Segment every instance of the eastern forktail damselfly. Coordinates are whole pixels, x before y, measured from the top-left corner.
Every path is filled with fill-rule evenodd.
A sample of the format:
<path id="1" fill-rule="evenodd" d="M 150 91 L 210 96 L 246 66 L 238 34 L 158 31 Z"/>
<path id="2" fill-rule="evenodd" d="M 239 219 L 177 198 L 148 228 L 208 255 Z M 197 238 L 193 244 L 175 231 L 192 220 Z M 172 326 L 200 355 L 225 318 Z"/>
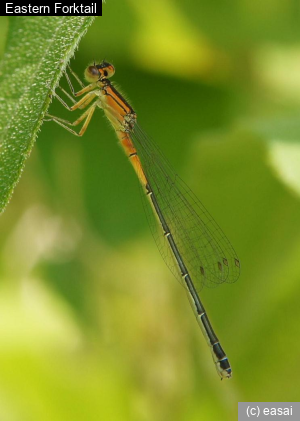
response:
<path id="1" fill-rule="evenodd" d="M 240 270 L 240 262 L 234 250 L 226 236 L 205 208 L 192 192 L 172 169 L 155 144 L 146 136 L 137 123 L 136 113 L 129 104 L 111 83 L 110 78 L 115 72 L 113 65 L 103 60 L 101 63 L 88 66 L 85 71 L 85 78 L 90 85 L 85 86 L 74 72 L 69 68 L 70 72 L 82 88 L 79 92 L 75 92 L 68 73 L 64 72 L 74 98 L 83 96 L 78 102 L 61 87 L 62 92 L 74 103 L 70 107 L 56 92 L 52 93 L 62 104 L 66 108 L 71 111 L 87 108 L 73 123 L 55 116 L 48 115 L 48 120 L 52 120 L 77 136 L 83 136 L 96 108 L 101 108 L 113 127 L 120 142 L 138 177 L 152 210 L 148 204 L 147 213 L 153 235 L 160 251 L 167 264 L 175 276 L 185 288 L 201 329 L 211 350 L 214 362 L 221 378 L 230 378 L 232 374 L 230 363 L 211 325 L 204 307 L 199 297 L 199 293 L 203 286 L 213 286 L 225 282 L 231 283 L 237 280 Z M 78 133 L 72 127 L 84 122 Z"/>

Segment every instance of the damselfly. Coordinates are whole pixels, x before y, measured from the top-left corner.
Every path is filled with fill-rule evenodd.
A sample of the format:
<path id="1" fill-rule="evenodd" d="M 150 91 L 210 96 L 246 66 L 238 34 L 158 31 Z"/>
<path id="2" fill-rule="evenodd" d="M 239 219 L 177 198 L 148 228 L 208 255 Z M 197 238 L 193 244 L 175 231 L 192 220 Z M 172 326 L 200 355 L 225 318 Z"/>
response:
<path id="1" fill-rule="evenodd" d="M 147 198 L 147 213 L 154 238 L 164 259 L 171 270 L 185 288 L 198 322 L 211 350 L 214 362 L 221 378 L 230 378 L 232 374 L 230 363 L 211 325 L 203 305 L 199 297 L 199 293 L 203 286 L 213 286 L 225 282 L 233 282 L 237 280 L 240 270 L 240 262 L 234 250 L 226 236 L 205 208 L 192 192 L 172 169 L 155 144 L 146 136 L 137 123 L 136 114 L 130 105 L 111 83 L 110 79 L 115 73 L 114 66 L 106 61 L 88 66 L 85 71 L 85 78 L 90 85 L 85 86 L 74 72 L 69 67 L 69 71 L 82 87 L 79 91 L 75 92 L 69 74 L 64 72 L 74 98 L 83 96 L 78 102 L 61 87 L 62 92 L 74 103 L 70 107 L 56 92 L 52 93 L 61 103 L 64 107 L 71 111 L 87 108 L 73 123 L 55 116 L 48 115 L 48 120 L 52 120 L 77 136 L 82 136 L 85 132 L 96 108 L 101 108 L 113 127 L 119 140 L 137 175 Z M 79 132 L 71 128 L 84 122 Z"/>

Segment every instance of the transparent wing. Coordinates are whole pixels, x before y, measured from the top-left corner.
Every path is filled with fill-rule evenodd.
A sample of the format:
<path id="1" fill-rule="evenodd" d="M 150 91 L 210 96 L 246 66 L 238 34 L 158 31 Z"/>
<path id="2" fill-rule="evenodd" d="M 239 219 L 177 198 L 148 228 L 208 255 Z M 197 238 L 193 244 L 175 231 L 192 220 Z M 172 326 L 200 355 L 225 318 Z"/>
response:
<path id="1" fill-rule="evenodd" d="M 137 124 L 132 134 L 138 154 L 142 163 L 145 174 L 152 189 L 185 264 L 188 269 L 195 286 L 199 292 L 203 286 L 214 287 L 224 282 L 231 283 L 238 279 L 240 271 L 240 262 L 231 244 L 221 229 L 202 204 L 188 187 L 172 169 L 167 161 L 158 148 L 143 132 Z M 182 282 L 181 274 L 175 261 L 167 239 L 164 235 L 161 227 L 149 202 L 146 197 L 144 205 L 150 227 L 155 241 L 164 260 L 177 279 Z"/>

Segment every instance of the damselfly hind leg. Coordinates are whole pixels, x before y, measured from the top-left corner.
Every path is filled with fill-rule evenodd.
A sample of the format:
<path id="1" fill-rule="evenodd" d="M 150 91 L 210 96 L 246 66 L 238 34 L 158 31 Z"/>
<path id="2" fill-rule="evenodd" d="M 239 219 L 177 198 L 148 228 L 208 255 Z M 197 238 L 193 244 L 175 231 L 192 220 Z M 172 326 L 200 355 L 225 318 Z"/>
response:
<path id="1" fill-rule="evenodd" d="M 47 121 L 53 121 L 55 122 L 65 129 L 71 133 L 76 135 L 77 136 L 82 136 L 85 132 L 92 117 L 94 112 L 97 105 L 97 102 L 96 102 L 90 106 L 78 119 L 73 122 L 71 122 L 49 114 L 47 114 L 47 119 L 44 120 Z M 77 132 L 70 127 L 68 126 L 76 126 L 81 123 L 84 119 L 85 119 L 84 123 L 82 127 L 79 132 Z"/>

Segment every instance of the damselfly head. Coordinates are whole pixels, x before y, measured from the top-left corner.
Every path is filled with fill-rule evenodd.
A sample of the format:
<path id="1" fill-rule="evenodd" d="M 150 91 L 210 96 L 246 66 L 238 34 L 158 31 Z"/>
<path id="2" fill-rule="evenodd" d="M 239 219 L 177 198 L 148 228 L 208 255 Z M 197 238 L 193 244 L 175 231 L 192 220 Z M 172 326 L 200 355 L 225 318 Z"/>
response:
<path id="1" fill-rule="evenodd" d="M 87 67 L 85 71 L 85 79 L 89 82 L 91 83 L 96 82 L 100 80 L 106 79 L 112 77 L 115 72 L 114 66 L 107 62 L 103 61 L 99 64 L 95 64 Z"/>

